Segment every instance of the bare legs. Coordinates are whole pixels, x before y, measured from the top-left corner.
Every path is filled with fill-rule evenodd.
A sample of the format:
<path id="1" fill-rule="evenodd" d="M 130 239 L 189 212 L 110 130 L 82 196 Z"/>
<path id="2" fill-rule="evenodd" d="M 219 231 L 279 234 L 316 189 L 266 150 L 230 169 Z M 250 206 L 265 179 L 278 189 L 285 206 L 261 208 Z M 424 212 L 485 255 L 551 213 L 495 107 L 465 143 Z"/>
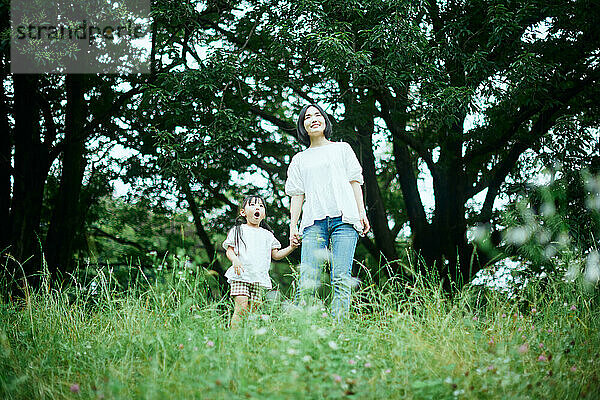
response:
<path id="1" fill-rule="evenodd" d="M 243 295 L 233 296 L 234 304 L 234 311 L 232 317 L 230 326 L 232 330 L 238 328 L 242 320 L 250 311 L 254 312 L 260 307 L 261 303 L 257 301 L 249 302 L 248 296 Z"/>

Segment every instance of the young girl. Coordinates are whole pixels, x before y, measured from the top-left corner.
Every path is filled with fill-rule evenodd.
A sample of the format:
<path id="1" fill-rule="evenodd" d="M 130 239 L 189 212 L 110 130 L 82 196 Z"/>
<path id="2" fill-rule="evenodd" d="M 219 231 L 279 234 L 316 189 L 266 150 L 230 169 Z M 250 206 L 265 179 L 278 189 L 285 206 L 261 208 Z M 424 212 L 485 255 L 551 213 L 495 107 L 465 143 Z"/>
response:
<path id="1" fill-rule="evenodd" d="M 279 260 L 289 255 L 299 244 L 299 240 L 293 240 L 288 247 L 281 249 L 281 244 L 274 236 L 271 229 L 265 220 L 266 214 L 266 204 L 263 198 L 259 196 L 249 196 L 242 202 L 234 227 L 230 230 L 226 239 L 223 243 L 228 259 L 232 262 L 232 266 L 227 270 L 225 275 L 231 286 L 230 296 L 234 299 L 234 311 L 231 321 L 231 327 L 234 328 L 238 326 L 241 319 L 248 309 L 248 301 L 252 303 L 253 309 L 259 305 L 261 300 L 261 287 L 271 290 L 272 286 L 268 272 L 270 268 L 271 259 Z"/>

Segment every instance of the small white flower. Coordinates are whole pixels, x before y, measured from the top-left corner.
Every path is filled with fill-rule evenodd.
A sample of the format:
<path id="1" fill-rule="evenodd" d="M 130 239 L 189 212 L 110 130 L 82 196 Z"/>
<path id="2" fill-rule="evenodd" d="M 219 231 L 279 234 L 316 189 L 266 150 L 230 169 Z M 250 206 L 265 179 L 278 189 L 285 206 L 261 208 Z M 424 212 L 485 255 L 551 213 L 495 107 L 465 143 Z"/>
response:
<path id="1" fill-rule="evenodd" d="M 472 235 L 473 240 L 477 242 L 478 242 L 482 241 L 488 237 L 489 233 L 489 227 L 483 224 L 478 224 L 478 225 L 472 228 L 468 233 L 468 234 Z"/>
<path id="2" fill-rule="evenodd" d="M 328 335 L 328 331 L 324 328 L 318 328 L 316 331 L 317 335 L 321 337 L 324 337 Z"/>
<path id="3" fill-rule="evenodd" d="M 520 226 L 522 227 L 512 227 L 507 229 L 504 235 L 504 239 L 510 244 L 521 245 L 525 243 L 530 238 L 531 234 L 531 230 L 526 227 Z"/>
<path id="4" fill-rule="evenodd" d="M 571 262 L 565 274 L 565 279 L 568 281 L 573 281 L 576 279 L 580 272 L 580 265 L 576 262 Z"/>
<path id="5" fill-rule="evenodd" d="M 544 216 L 549 217 L 554 215 L 556 211 L 556 206 L 555 208 L 554 202 L 549 202 L 549 201 L 543 203 L 540 209 L 540 211 Z"/>
<path id="6" fill-rule="evenodd" d="M 546 247 L 544 251 L 544 254 L 547 258 L 551 258 L 555 256 L 557 252 L 556 248 L 552 245 L 550 245 Z"/>
<path id="7" fill-rule="evenodd" d="M 596 284 L 600 279 L 600 256 L 597 251 L 593 251 L 589 253 L 589 254 L 586 260 L 586 266 L 584 276 L 587 281 L 592 284 Z"/>
<path id="8" fill-rule="evenodd" d="M 339 348 L 336 342 L 334 341 L 329 341 L 328 344 L 331 349 L 336 350 Z"/>
<path id="9" fill-rule="evenodd" d="M 265 314 L 262 314 L 260 317 L 260 319 L 264 321 L 268 321 L 270 320 L 270 316 Z"/>
<path id="10" fill-rule="evenodd" d="M 263 335 L 267 333 L 267 329 L 265 327 L 261 327 L 254 331 L 255 335 Z"/>
<path id="11" fill-rule="evenodd" d="M 312 361 L 312 357 L 310 355 L 306 355 L 302 358 L 303 362 L 309 363 L 308 362 Z"/>
<path id="12" fill-rule="evenodd" d="M 329 259 L 331 253 L 330 252 L 327 248 L 318 248 L 313 251 L 313 255 L 316 259 L 320 261 L 324 261 Z"/>
<path id="13" fill-rule="evenodd" d="M 293 348 L 290 348 L 287 350 L 287 354 L 291 355 L 295 355 L 299 354 L 299 351 L 298 350 Z"/>

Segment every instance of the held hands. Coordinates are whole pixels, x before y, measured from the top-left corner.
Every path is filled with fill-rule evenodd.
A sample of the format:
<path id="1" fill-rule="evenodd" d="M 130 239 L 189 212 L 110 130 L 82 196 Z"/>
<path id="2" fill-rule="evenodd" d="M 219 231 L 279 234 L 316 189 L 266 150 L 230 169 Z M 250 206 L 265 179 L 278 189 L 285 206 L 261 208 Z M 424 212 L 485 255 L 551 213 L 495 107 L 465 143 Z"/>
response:
<path id="1" fill-rule="evenodd" d="M 291 245 L 294 249 L 300 246 L 302 240 L 301 235 L 300 235 L 296 226 L 290 226 L 290 232 L 289 239 L 290 247 Z"/>
<path id="2" fill-rule="evenodd" d="M 297 238 L 293 238 L 295 239 L 290 240 L 290 246 L 294 249 L 298 248 L 301 244 L 301 240 Z"/>

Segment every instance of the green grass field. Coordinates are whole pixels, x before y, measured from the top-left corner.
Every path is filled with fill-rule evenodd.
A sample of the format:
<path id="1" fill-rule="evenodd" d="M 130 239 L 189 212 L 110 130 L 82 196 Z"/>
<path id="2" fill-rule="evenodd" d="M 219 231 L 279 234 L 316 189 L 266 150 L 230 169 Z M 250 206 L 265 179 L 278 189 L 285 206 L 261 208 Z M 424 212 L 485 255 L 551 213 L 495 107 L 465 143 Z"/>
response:
<path id="1" fill-rule="evenodd" d="M 531 285 L 510 299 L 501 294 L 466 287 L 449 301 L 435 286 L 423 281 L 408 289 L 392 279 L 382 287 L 366 286 L 357 293 L 350 321 L 335 325 L 322 306 L 298 310 L 280 299 L 266 302 L 259 313 L 249 315 L 242 328 L 231 332 L 227 327 L 231 306 L 228 299 L 208 302 L 203 274 L 185 279 L 174 272 L 149 285 L 138 283 L 132 288 L 117 290 L 111 277 L 101 272 L 94 280 L 96 292 L 73 285 L 72 289 L 56 291 L 45 287 L 32 293 L 26 300 L 0 304 L 0 399 L 190 399 L 318 399 L 322 398 L 399 399 L 597 399 L 600 395 L 600 336 L 596 289 L 586 290 L 580 284 L 557 281 L 544 286 Z"/>

